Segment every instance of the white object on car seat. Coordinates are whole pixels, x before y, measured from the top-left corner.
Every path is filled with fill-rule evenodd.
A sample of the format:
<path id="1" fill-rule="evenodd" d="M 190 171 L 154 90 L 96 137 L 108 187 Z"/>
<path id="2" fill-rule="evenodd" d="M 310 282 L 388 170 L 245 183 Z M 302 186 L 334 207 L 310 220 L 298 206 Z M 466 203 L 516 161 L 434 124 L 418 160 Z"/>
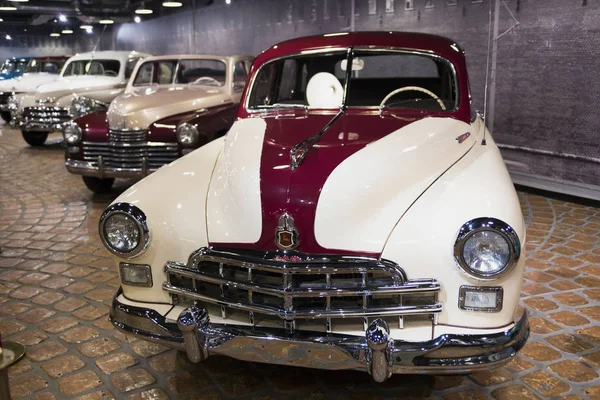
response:
<path id="1" fill-rule="evenodd" d="M 325 72 L 321 72 L 314 75 L 309 81 L 307 85 L 306 94 L 308 105 L 312 107 L 321 107 L 325 108 L 338 107 L 342 106 L 343 92 L 343 88 L 340 82 L 333 74 Z"/>

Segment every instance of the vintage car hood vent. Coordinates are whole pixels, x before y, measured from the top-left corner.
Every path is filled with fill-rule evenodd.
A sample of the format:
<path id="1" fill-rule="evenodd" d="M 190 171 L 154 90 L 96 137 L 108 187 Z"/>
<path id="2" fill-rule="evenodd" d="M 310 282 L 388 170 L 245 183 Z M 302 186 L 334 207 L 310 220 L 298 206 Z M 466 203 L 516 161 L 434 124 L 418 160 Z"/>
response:
<path id="1" fill-rule="evenodd" d="M 317 132 L 333 118 L 333 113 L 314 113 L 305 118 L 278 118 L 267 114 L 264 118 L 252 118 L 236 122 L 227 137 L 224 150 L 218 159 L 210 186 L 207 203 L 207 217 L 209 241 L 212 245 L 272 251 L 279 247 L 275 237 L 280 218 L 285 212 L 294 219 L 299 245 L 296 250 L 304 253 L 377 255 L 381 253 L 387 238 L 402 215 L 421 194 L 472 147 L 475 134 L 459 144 L 455 138 L 471 129 L 469 124 L 449 118 L 406 118 L 382 117 L 377 113 L 370 114 L 348 111 L 339 116 L 306 156 L 300 168 L 290 169 L 289 155 L 292 148 L 307 137 L 306 132 Z"/>

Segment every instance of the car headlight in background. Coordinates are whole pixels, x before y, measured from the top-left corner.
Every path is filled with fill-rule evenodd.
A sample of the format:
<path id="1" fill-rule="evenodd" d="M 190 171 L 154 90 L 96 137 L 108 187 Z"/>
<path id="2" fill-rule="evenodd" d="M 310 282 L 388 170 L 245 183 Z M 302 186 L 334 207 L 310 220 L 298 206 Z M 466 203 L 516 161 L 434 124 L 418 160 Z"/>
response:
<path id="1" fill-rule="evenodd" d="M 105 210 L 100 219 L 99 226 L 99 233 L 105 247 L 114 254 L 118 256 L 130 259 L 142 254 L 148 247 L 150 240 L 150 235 L 147 224 L 145 215 L 140 209 L 133 205 L 126 203 L 115 203 Z"/>
<path id="2" fill-rule="evenodd" d="M 509 225 L 495 218 L 478 218 L 464 224 L 460 230 L 454 246 L 454 254 L 459 267 L 474 278 L 482 280 L 491 280 L 496 279 L 509 272 L 519 259 L 521 248 L 518 236 Z"/>
<path id="3" fill-rule="evenodd" d="M 18 98 L 16 95 L 13 95 L 8 98 L 8 103 L 7 101 L 8 106 L 8 110 L 11 112 L 15 112 L 17 111 L 19 107 L 19 103 Z"/>
<path id="4" fill-rule="evenodd" d="M 193 146 L 198 141 L 199 135 L 199 131 L 197 126 L 187 123 L 182 123 L 177 129 L 177 139 L 180 144 L 184 146 Z"/>
<path id="5" fill-rule="evenodd" d="M 81 141 L 82 137 L 82 131 L 80 127 L 74 122 L 68 122 L 63 127 L 63 135 L 65 142 L 69 145 L 74 145 Z"/>
<path id="6" fill-rule="evenodd" d="M 97 111 L 108 109 L 109 104 L 96 100 L 82 96 L 74 95 L 72 102 L 72 113 L 74 118 L 78 118 Z"/>

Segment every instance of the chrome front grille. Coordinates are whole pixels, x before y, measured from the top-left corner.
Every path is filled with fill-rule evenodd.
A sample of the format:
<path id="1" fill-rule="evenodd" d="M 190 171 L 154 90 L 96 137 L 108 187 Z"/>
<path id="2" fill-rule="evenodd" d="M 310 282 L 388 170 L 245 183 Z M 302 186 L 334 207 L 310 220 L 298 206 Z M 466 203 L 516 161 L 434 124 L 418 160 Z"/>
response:
<path id="1" fill-rule="evenodd" d="M 23 113 L 23 117 L 25 120 L 26 125 L 32 125 L 50 127 L 55 127 L 71 120 L 70 108 L 37 106 L 38 107 L 25 107 Z"/>
<path id="2" fill-rule="evenodd" d="M 173 296 L 174 302 L 197 301 L 224 320 L 236 323 L 242 314 L 247 314 L 244 322 L 259 326 L 283 326 L 291 334 L 297 329 L 332 331 L 334 325 L 352 320 L 366 330 L 370 318 L 381 317 L 403 329 L 405 317 L 435 320 L 442 307 L 436 298 L 441 287 L 435 279 L 423 279 L 409 280 L 402 269 L 394 263 L 368 258 L 330 257 L 294 262 L 277 261 L 263 257 L 223 250 L 201 248 L 190 257 L 187 265 L 176 263 L 166 263 L 167 280 L 162 287 Z"/>
<path id="3" fill-rule="evenodd" d="M 83 142 L 83 154 L 84 160 L 90 162 L 92 166 L 98 167 L 101 156 L 103 167 L 123 169 L 140 170 L 144 168 L 152 169 L 156 169 L 175 160 L 179 157 L 178 143 L 146 142 L 146 130 L 132 131 L 127 131 L 109 130 L 109 142 Z"/>

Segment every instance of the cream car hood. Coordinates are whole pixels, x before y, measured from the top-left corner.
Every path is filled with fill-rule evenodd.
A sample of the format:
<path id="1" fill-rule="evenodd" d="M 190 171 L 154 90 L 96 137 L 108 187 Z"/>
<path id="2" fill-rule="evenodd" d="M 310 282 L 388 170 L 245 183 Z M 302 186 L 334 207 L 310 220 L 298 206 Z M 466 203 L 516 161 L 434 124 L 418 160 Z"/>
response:
<path id="1" fill-rule="evenodd" d="M 37 99 L 57 99 L 73 93 L 82 93 L 103 90 L 108 90 L 113 88 L 124 87 L 126 83 L 117 77 L 97 76 L 75 76 L 73 77 L 62 77 L 53 82 L 41 85 L 37 88 L 36 93 Z"/>
<path id="2" fill-rule="evenodd" d="M 317 115 L 305 119 L 276 117 L 242 119 L 234 123 L 226 138 L 224 149 L 216 163 L 208 194 L 206 213 L 209 243 L 216 247 L 245 247 L 269 251 L 274 250 L 274 234 L 283 213 L 288 212 L 294 220 L 300 237 L 298 251 L 315 254 L 326 254 L 332 251 L 343 251 L 380 254 L 388 237 L 401 217 L 428 187 L 465 154 L 475 143 L 475 133 L 469 124 L 450 118 L 425 118 L 411 122 L 397 121 L 391 118 L 382 119 L 378 116 L 343 116 L 321 138 L 320 142 L 310 150 L 302 164 L 294 170 L 290 169 L 290 147 L 319 130 L 332 116 L 327 116 L 315 123 Z M 470 131 L 467 138 L 459 143 L 456 138 Z"/>
<path id="3" fill-rule="evenodd" d="M 41 73 L 26 73 L 22 76 L 11 80 L 4 81 L 0 81 L 0 91 L 5 92 L 11 91 L 12 92 L 34 92 L 38 86 L 53 82 L 60 78 L 59 74 Z"/>
<path id="4" fill-rule="evenodd" d="M 140 88 L 117 97 L 110 105 L 107 115 L 109 127 L 114 127 L 130 129 L 147 129 L 149 125 L 164 118 L 177 114 L 182 114 L 188 112 L 220 105 L 231 100 L 228 95 L 220 88 L 189 86 L 173 86 L 161 88 Z"/>

